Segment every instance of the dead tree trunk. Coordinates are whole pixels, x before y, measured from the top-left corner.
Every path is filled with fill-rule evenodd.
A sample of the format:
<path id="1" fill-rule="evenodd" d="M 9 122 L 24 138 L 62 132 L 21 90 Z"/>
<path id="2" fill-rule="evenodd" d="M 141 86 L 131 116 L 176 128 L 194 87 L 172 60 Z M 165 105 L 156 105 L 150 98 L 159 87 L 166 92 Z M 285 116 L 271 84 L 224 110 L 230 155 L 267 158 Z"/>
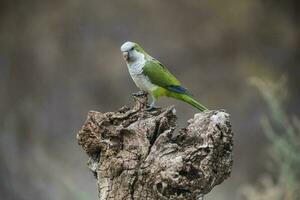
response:
<path id="1" fill-rule="evenodd" d="M 220 184 L 230 175 L 232 164 L 233 135 L 228 114 L 223 111 L 210 111 L 196 114 L 193 119 L 189 119 L 187 127 L 175 132 L 177 118 L 173 107 L 161 108 L 151 111 L 146 111 L 147 96 L 135 97 L 136 105 L 131 109 L 125 106 L 116 112 L 101 113 L 94 111 L 89 112 L 85 123 L 77 135 L 78 144 L 85 150 L 89 157 L 88 166 L 96 176 L 100 200 L 112 199 L 117 200 L 130 200 L 134 199 L 145 200 L 162 200 L 175 199 L 190 200 L 199 199 L 216 185 Z"/>

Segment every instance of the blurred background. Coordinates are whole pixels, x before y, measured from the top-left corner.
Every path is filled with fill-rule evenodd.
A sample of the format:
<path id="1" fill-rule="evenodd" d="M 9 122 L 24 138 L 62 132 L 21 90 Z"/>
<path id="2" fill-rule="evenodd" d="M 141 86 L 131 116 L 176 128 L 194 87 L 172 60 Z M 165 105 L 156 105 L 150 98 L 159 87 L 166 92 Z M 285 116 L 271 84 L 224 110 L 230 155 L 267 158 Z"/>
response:
<path id="1" fill-rule="evenodd" d="M 231 177 L 222 184 L 216 187 L 207 196 L 207 200 L 272 199 L 299 199 L 300 137 L 300 123 L 298 117 L 300 113 L 300 35 L 299 16 L 300 2 L 295 0 L 276 1 L 266 0 L 233 0 L 223 1 L 209 0 L 121 1 L 91 0 L 87 1 L 73 0 L 58 1 L 18 0 L 1 0 L 0 5 L 0 182 L 1 200 L 30 200 L 34 199 L 53 200 L 76 200 L 97 199 L 96 181 L 85 165 L 87 157 L 76 141 L 76 134 L 85 120 L 88 110 L 95 110 L 103 112 L 113 111 L 126 104 L 132 105 L 131 93 L 137 90 L 130 77 L 119 50 L 122 43 L 128 40 L 140 43 L 148 53 L 165 64 L 200 101 L 210 109 L 225 109 L 230 113 L 234 132 L 234 165 Z M 171 99 L 161 99 L 157 104 L 163 106 L 172 104 L 176 106 L 180 128 L 186 124 L 186 120 L 192 117 L 198 111 L 188 105 Z"/>

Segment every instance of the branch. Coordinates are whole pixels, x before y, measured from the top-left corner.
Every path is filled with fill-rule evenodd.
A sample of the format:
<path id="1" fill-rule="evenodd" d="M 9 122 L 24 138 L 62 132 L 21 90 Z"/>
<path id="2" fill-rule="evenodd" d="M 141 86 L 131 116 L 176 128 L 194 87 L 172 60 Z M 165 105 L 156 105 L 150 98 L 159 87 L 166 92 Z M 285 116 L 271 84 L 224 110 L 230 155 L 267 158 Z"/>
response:
<path id="1" fill-rule="evenodd" d="M 232 159 L 233 136 L 228 114 L 223 111 L 210 111 L 196 114 L 193 119 L 189 119 L 187 127 L 175 132 L 177 118 L 174 107 L 160 108 L 150 112 L 145 110 L 147 103 L 147 96 L 134 97 L 136 103 L 133 108 L 123 107 L 116 112 L 102 113 L 90 110 L 86 121 L 77 135 L 77 140 L 89 157 L 88 166 L 96 176 L 100 200 L 112 199 L 117 200 L 137 199 L 162 200 L 173 199 L 180 200 L 199 199 L 216 185 L 222 183 L 230 174 L 233 160 Z"/>

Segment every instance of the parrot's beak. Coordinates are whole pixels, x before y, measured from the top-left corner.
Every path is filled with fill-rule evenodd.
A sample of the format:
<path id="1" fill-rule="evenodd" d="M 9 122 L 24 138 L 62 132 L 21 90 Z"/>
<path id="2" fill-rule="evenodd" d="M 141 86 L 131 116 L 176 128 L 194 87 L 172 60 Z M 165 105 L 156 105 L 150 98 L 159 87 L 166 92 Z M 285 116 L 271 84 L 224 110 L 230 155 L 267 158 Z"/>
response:
<path id="1" fill-rule="evenodd" d="M 127 52 L 123 52 L 123 57 L 125 61 L 128 61 L 129 57 L 129 53 Z"/>

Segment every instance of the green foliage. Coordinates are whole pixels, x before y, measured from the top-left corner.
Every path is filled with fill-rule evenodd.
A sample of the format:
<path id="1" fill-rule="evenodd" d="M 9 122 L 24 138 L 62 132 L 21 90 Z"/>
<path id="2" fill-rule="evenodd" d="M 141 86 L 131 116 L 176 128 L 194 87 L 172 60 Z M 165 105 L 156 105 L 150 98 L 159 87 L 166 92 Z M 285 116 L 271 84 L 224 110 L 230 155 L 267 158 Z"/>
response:
<path id="1" fill-rule="evenodd" d="M 267 104 L 269 109 L 268 117 L 264 116 L 262 119 L 262 125 L 264 132 L 270 143 L 269 153 L 271 160 L 271 164 L 267 174 L 263 176 L 257 186 L 247 186 L 243 191 L 243 195 L 245 199 L 266 200 L 300 200 L 300 125 L 300 121 L 298 117 L 293 115 L 289 116 L 284 109 L 284 105 L 287 95 L 286 79 L 284 76 L 277 84 L 270 81 L 266 81 L 256 78 L 251 79 L 251 83 L 257 88 Z"/>

